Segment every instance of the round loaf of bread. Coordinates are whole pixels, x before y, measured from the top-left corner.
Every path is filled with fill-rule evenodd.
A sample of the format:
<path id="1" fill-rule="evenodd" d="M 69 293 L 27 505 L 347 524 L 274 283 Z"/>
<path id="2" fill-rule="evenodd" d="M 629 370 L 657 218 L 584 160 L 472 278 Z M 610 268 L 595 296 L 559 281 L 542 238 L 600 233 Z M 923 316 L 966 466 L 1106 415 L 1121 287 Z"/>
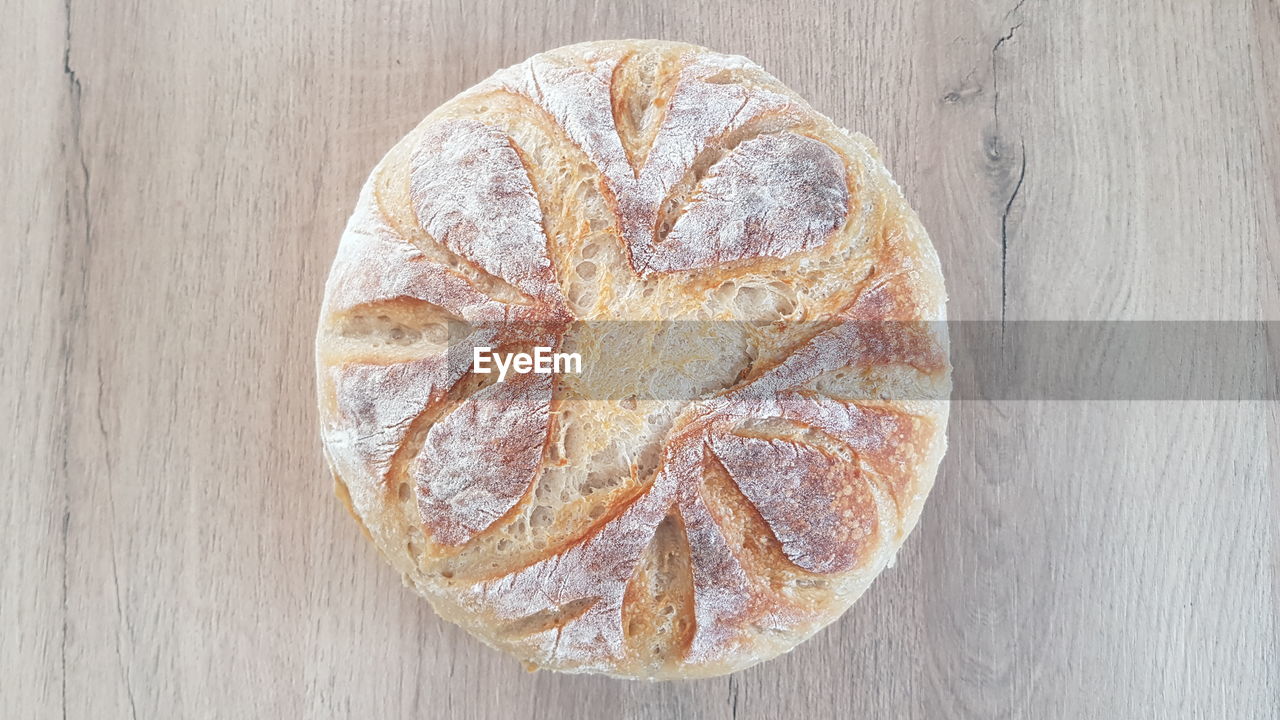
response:
<path id="1" fill-rule="evenodd" d="M 317 339 L 317 377 L 323 440 L 339 494 L 380 552 L 443 617 L 533 667 L 647 678 L 697 677 L 728 673 L 789 650 L 846 610 L 891 560 L 918 518 L 944 450 L 949 374 L 942 275 L 929 239 L 867 138 L 841 129 L 749 60 L 688 45 L 653 41 L 612 41 L 562 47 L 503 70 L 439 107 L 390 151 L 368 177 L 329 276 Z"/>

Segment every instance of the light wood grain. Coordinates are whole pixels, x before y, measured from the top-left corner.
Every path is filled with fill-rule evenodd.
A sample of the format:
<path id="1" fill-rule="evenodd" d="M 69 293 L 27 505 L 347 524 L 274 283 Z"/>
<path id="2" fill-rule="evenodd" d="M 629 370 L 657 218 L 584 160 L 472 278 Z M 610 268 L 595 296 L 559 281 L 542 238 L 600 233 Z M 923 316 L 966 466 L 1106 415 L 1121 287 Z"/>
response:
<path id="1" fill-rule="evenodd" d="M 714 3 L 413 3 L 188 2 L 73 0 L 66 4 L 8 1 L 0 31 L 2 230 L 0 408 L 10 444 L 0 455 L 6 501 L 0 508 L 0 696 L 6 717 L 1069 717 L 1274 717 L 1280 714 L 1280 422 L 1276 402 L 960 402 L 953 406 L 951 448 L 919 528 L 890 570 L 845 618 L 788 656 L 728 678 L 662 685 L 529 673 L 433 616 L 378 559 L 331 496 L 315 429 L 310 347 L 323 279 L 361 181 L 381 154 L 433 107 L 499 67 L 568 41 L 624 36 L 680 39 L 751 56 L 838 121 L 872 136 L 934 237 L 947 273 L 952 316 L 960 319 L 1280 320 L 1280 10 L 1274 0 L 1250 2 L 802 2 L 789 11 Z"/>

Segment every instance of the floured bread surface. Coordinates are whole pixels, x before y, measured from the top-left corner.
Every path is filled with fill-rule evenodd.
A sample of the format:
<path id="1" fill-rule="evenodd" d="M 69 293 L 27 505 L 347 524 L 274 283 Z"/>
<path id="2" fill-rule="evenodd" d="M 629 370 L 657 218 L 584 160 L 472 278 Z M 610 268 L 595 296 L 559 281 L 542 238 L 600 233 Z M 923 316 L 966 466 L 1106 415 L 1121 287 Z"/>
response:
<path id="1" fill-rule="evenodd" d="M 325 447 L 343 499 L 380 551 L 443 616 L 533 667 L 650 678 L 706 676 L 728 672 L 783 653 L 840 615 L 885 567 L 916 522 L 943 452 L 948 378 L 942 274 L 928 237 L 865 137 L 842 130 L 750 61 L 680 43 L 621 41 L 575 45 L 542 54 L 502 71 L 443 105 L 391 150 L 369 177 L 344 235 L 328 282 L 317 341 L 318 389 Z M 581 355 L 582 374 L 481 374 L 471 368 L 472 349 L 481 345 L 512 353 L 543 346 Z"/>

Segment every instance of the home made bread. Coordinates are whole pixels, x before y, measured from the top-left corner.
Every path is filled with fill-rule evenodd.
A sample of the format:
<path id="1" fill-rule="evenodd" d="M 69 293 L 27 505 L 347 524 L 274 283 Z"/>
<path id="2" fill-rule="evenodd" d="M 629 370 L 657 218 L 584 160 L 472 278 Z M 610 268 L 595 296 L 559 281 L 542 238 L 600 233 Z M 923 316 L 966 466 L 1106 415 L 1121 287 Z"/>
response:
<path id="1" fill-rule="evenodd" d="M 566 46 L 505 69 L 439 107 L 390 151 L 368 178 L 340 245 L 327 285 L 317 341 L 317 373 L 323 440 L 340 495 L 381 553 L 442 616 L 533 667 L 654 678 L 709 676 L 739 669 L 789 650 L 845 611 L 888 563 L 915 524 L 943 453 L 948 377 L 943 280 L 931 242 L 867 138 L 839 128 L 749 60 L 672 42 L 618 41 Z M 509 359 L 538 347 L 580 358 L 580 372 L 478 373 L 476 347 Z"/>

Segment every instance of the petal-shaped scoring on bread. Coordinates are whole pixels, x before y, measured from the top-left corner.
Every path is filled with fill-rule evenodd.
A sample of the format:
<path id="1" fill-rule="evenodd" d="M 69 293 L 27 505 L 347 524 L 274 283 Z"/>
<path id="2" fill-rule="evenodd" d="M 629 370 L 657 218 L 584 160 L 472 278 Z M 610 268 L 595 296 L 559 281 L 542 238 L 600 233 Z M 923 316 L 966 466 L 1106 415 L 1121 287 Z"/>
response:
<path id="1" fill-rule="evenodd" d="M 903 469 L 918 466 L 922 456 L 926 455 L 939 429 L 930 419 L 880 406 L 841 401 L 815 393 L 787 392 L 779 395 L 779 416 L 820 430 L 845 444 L 854 453 L 865 470 L 872 473 L 885 484 L 885 488 L 898 503 L 909 503 L 908 493 L 914 478 Z"/>
<path id="2" fill-rule="evenodd" d="M 799 567 L 814 573 L 834 573 L 851 569 L 862 556 L 863 546 L 875 530 L 877 520 L 874 500 L 865 484 L 857 481 L 856 468 L 816 448 L 792 441 L 725 434 L 711 438 L 711 447 L 736 484 L 759 511 L 780 542 L 785 555 Z"/>
<path id="3" fill-rule="evenodd" d="M 508 312 L 503 305 L 474 287 L 461 275 L 446 265 L 431 260 L 417 247 L 398 234 L 378 211 L 371 183 L 367 183 L 348 226 L 331 270 L 326 290 L 326 314 L 347 312 L 361 305 L 400 298 L 411 298 L 433 304 L 456 318 L 471 324 L 492 324 L 503 320 Z"/>
<path id="4" fill-rule="evenodd" d="M 535 297 L 556 301 L 559 294 L 547 248 L 538 200 L 521 159 L 507 136 L 496 128 L 471 120 L 446 119 L 431 126 L 412 157 L 410 191 L 421 226 L 441 243 L 489 273 Z"/>
<path id="5" fill-rule="evenodd" d="M 709 267 L 725 263 L 767 257 L 779 258 L 821 246 L 843 222 L 848 211 L 848 194 L 844 179 L 844 166 L 833 150 L 823 143 L 790 132 L 773 135 L 762 135 L 738 145 L 726 158 L 713 165 L 667 236 L 653 251 L 647 268 L 655 272 L 669 272 Z"/>
<path id="6" fill-rule="evenodd" d="M 446 355 L 436 355 L 404 363 L 382 364 L 353 362 L 333 366 L 327 374 L 336 403 L 336 416 L 342 421 L 331 424 L 326 435 L 326 444 L 332 460 L 347 472 L 360 472 L 382 485 L 391 469 L 392 459 L 403 444 L 412 424 L 430 405 L 440 402 L 451 388 L 466 374 L 467 366 Z M 483 330 L 472 334 L 471 339 L 476 345 L 484 345 L 493 334 L 493 330 Z"/>
<path id="7" fill-rule="evenodd" d="M 527 374 L 481 389 L 430 429 L 423 446 L 408 470 L 417 487 L 420 511 L 426 527 L 442 544 L 462 545 L 509 511 L 531 486 L 540 470 L 547 438 L 552 377 L 540 374 Z"/>
<path id="8" fill-rule="evenodd" d="M 620 620 L 625 589 L 639 559 L 653 537 L 654 530 L 668 512 L 679 482 L 671 471 L 660 473 L 644 492 L 614 510 L 618 514 L 591 528 L 576 542 L 518 571 L 476 583 L 463 590 L 462 599 L 474 611 L 512 621 L 558 610 L 584 599 L 590 603 L 585 612 L 562 619 L 561 623 L 531 639 L 542 656 L 566 658 L 578 664 L 597 663 L 624 655 L 624 632 Z"/>
<path id="9" fill-rule="evenodd" d="M 364 188 L 331 273 L 317 346 L 325 445 L 346 499 L 384 555 L 449 619 L 534 666 L 642 677 L 681 677 L 725 673 L 786 651 L 841 613 L 884 567 L 917 519 L 944 447 L 945 405 L 924 397 L 893 397 L 885 388 L 946 387 L 946 334 L 928 322 L 945 318 L 937 255 L 868 140 L 838 129 L 752 62 L 685 45 L 624 40 L 563 48 L 508 68 L 443 106 L 387 155 Z M 637 408 L 635 401 L 578 397 L 562 378 L 528 373 L 496 383 L 468 370 L 472 347 L 563 347 L 578 336 L 571 322 L 643 317 L 666 321 L 709 316 L 754 321 L 732 303 L 747 281 L 793 298 L 790 316 L 752 325 L 763 343 L 732 381 L 678 410 Z M 394 342 L 418 324 L 441 319 L 464 327 L 447 346 Z M 600 283 L 591 312 L 561 286 L 568 274 Z M 396 326 L 383 338 L 345 332 L 357 315 L 366 327 Z M 600 255 L 601 233 L 620 253 Z M 658 417 L 659 434 L 636 434 Z M 593 406 L 594 427 L 575 414 Z"/>
<path id="10" fill-rule="evenodd" d="M 691 573 L 695 624 L 693 634 L 683 654 L 686 663 L 709 663 L 719 661 L 730 655 L 736 646 L 743 644 L 743 628 L 752 620 L 750 611 L 762 608 L 772 610 L 789 604 L 780 598 L 760 598 L 757 586 L 728 540 L 721 522 L 710 510 L 703 495 L 705 486 L 700 482 L 705 472 L 705 454 L 700 452 L 704 439 L 700 437 L 685 444 L 696 442 L 699 450 L 700 461 L 690 482 L 685 483 L 679 494 L 679 512 L 690 547 Z"/>

